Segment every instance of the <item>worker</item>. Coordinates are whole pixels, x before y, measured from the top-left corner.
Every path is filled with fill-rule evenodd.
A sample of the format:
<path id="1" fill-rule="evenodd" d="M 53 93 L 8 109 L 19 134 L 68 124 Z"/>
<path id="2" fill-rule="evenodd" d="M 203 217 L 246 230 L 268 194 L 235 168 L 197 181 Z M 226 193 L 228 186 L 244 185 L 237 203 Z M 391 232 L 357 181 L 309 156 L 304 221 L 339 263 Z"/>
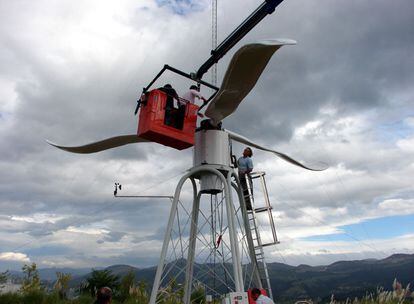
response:
<path id="1" fill-rule="evenodd" d="M 97 293 L 97 298 L 95 303 L 98 304 L 110 304 L 112 301 L 112 290 L 108 287 L 103 287 L 99 289 Z"/>
<path id="2" fill-rule="evenodd" d="M 200 92 L 200 88 L 199 87 L 195 85 L 191 85 L 188 92 L 185 93 L 182 98 L 183 99 L 193 104 L 195 104 L 195 100 L 196 98 L 203 101 L 204 104 L 207 100 L 203 97 Z"/>
<path id="3" fill-rule="evenodd" d="M 202 100 L 204 104 L 206 102 L 207 102 L 206 98 L 205 98 L 201 95 L 199 87 L 195 85 L 191 85 L 188 92 L 185 93 L 180 100 L 179 111 L 179 116 L 178 120 L 179 122 L 178 126 L 181 130 L 182 129 L 184 121 L 187 106 L 186 108 L 187 103 L 195 104 L 195 99 Z M 200 114 L 199 115 L 203 117 L 203 116 L 204 115 Z"/>
<path id="4" fill-rule="evenodd" d="M 178 104 L 178 102 L 179 98 L 177 93 L 170 84 L 166 84 L 162 87 L 157 89 L 164 92 L 167 96 L 166 106 L 165 109 L 164 124 L 170 126 L 175 126 L 173 125 L 177 118 L 178 118 L 174 110 L 174 99 L 176 99 Z"/>
<path id="5" fill-rule="evenodd" d="M 239 158 L 237 162 L 238 168 L 238 173 L 246 205 L 246 209 L 248 210 L 252 210 L 252 205 L 247 184 L 248 182 L 251 190 L 251 194 L 253 194 L 253 190 L 252 185 L 250 174 L 252 172 L 253 168 L 253 163 L 251 158 L 253 154 L 252 150 L 250 147 L 246 147 L 243 152 L 242 157 Z"/>
<path id="6" fill-rule="evenodd" d="M 253 288 L 251 292 L 253 300 L 257 303 L 255 304 L 275 304 L 273 300 L 270 298 L 266 296 L 261 293 L 260 289 L 256 288 Z"/>

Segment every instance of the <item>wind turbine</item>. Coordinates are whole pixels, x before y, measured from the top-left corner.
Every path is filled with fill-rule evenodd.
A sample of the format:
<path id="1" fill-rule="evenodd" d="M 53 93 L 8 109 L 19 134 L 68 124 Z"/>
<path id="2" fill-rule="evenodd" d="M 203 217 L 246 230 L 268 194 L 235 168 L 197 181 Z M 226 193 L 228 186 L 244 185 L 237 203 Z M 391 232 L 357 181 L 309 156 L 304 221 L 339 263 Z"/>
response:
<path id="1" fill-rule="evenodd" d="M 242 293 L 249 286 L 263 287 L 258 260 L 254 250 L 254 236 L 252 232 L 250 213 L 246 208 L 245 197 L 231 157 L 231 142 L 235 141 L 271 153 L 294 165 L 309 170 L 318 171 L 326 169 L 325 165 L 311 166 L 298 161 L 283 153 L 261 145 L 239 134 L 222 128 L 222 122 L 236 111 L 239 105 L 253 88 L 274 53 L 283 46 L 297 44 L 291 39 L 270 39 L 244 45 L 233 56 L 222 81 L 222 85 L 218 88 L 202 80 L 202 76 L 217 62 L 247 33 L 268 14 L 271 14 L 282 1 L 272 1 L 268 0 L 261 5 L 232 33 L 213 51 L 211 57 L 194 73 L 188 74 L 166 65 L 148 86 L 143 91 L 144 98 L 141 103 L 140 122 L 138 133 L 113 137 L 81 146 L 64 146 L 48 142 L 53 146 L 66 151 L 76 153 L 93 153 L 133 143 L 156 142 L 181 150 L 194 145 L 193 154 L 193 166 L 178 182 L 173 199 L 151 295 L 150 304 L 156 303 L 162 296 L 163 287 L 172 276 L 184 278 L 184 303 L 190 303 L 191 292 L 195 281 L 203 281 L 194 276 L 199 251 L 209 247 L 204 253 L 208 257 L 220 255 L 223 257 L 222 270 L 214 268 L 215 280 L 221 281 L 230 291 Z M 216 93 L 210 97 L 205 113 L 208 118 L 196 129 L 195 121 L 199 110 L 195 105 L 186 104 L 186 114 L 182 128 L 166 126 L 164 122 L 164 109 L 168 95 L 158 90 L 148 89 L 165 70 L 170 70 L 203 85 L 215 89 Z M 192 186 L 192 198 L 185 209 L 180 199 L 183 185 L 189 179 Z M 239 246 L 243 241 L 248 248 L 245 257 Z M 210 197 L 210 209 L 201 200 Z M 177 248 L 181 249 L 180 255 L 172 254 Z M 223 282 L 223 276 L 229 277 L 229 284 Z M 176 264 L 167 263 L 172 255 Z M 247 267 L 244 260 L 247 256 L 251 265 Z M 221 225 L 219 234 L 217 223 Z M 227 247 L 225 255 L 223 247 Z"/>

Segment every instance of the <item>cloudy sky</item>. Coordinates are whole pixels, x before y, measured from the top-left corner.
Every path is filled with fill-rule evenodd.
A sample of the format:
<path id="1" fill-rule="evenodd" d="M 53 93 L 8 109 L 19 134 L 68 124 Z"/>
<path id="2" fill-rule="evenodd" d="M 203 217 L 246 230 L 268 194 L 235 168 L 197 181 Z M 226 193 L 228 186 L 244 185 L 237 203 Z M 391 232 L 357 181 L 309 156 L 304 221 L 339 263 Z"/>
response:
<path id="1" fill-rule="evenodd" d="M 178 179 L 191 165 L 191 149 L 179 152 L 157 144 L 132 145 L 91 155 L 69 154 L 47 145 L 45 138 L 65 145 L 77 145 L 121 134 L 133 134 L 136 130 L 135 101 L 141 90 L 166 63 L 188 72 L 195 71 L 208 57 L 211 46 L 211 8 L 208 0 L 46 1 L 0 1 L 0 269 L 19 269 L 24 263 L 35 262 L 40 266 L 95 267 L 123 263 L 142 267 L 156 264 L 170 202 L 163 200 L 123 200 L 112 196 L 114 182 L 123 183 L 123 194 L 148 195 L 172 195 Z M 279 237 L 281 244 L 268 250 L 268 260 L 293 264 L 326 264 L 342 259 L 382 258 L 395 253 L 413 253 L 414 249 L 414 80 L 414 5 L 412 1 L 286 0 L 237 45 L 267 38 L 290 38 L 299 42 L 294 46 L 285 46 L 274 55 L 261 78 L 235 114 L 225 120 L 223 126 L 301 160 L 327 162 L 331 168 L 322 172 L 308 172 L 292 166 L 264 152 L 255 151 L 254 162 L 256 170 L 265 171 Z M 262 2 L 257 0 L 223 0 L 218 2 L 219 42 Z M 159 81 L 173 83 L 182 94 L 188 84 L 181 79 L 167 75 Z M 235 47 L 218 65 L 218 78 L 220 82 Z M 235 145 L 234 149 L 241 152 L 242 146 Z"/>

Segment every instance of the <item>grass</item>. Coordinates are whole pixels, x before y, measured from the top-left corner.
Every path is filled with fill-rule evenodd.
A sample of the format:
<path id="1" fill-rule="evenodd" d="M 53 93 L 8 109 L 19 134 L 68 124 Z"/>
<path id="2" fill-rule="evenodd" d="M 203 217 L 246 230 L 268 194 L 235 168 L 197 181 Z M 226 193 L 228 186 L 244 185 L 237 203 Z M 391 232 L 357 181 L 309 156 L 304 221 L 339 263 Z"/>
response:
<path id="1" fill-rule="evenodd" d="M 396 280 L 394 280 L 391 292 L 379 287 L 375 293 L 368 293 L 362 298 L 347 299 L 346 301 L 340 301 L 336 300 L 333 294 L 329 304 L 405 304 L 414 303 L 414 292 L 411 291 L 409 283 L 405 288 Z M 55 292 L 49 293 L 43 290 L 33 291 L 34 292 L 23 293 L 19 292 L 15 293 L 0 294 L 0 304 L 88 304 L 93 303 L 94 299 L 88 294 L 84 294 L 75 299 L 60 299 L 59 294 Z M 114 304 L 148 304 L 148 295 L 143 293 L 137 288 L 131 288 L 129 296 L 122 301 L 116 298 L 111 302 Z M 177 304 L 181 303 L 180 299 L 182 295 L 178 294 L 173 295 L 171 291 L 163 303 L 173 304 Z M 197 303 L 205 303 L 204 299 L 193 302 Z M 308 304 L 312 303 L 312 301 L 306 301 Z"/>
<path id="2" fill-rule="evenodd" d="M 414 292 L 411 292 L 409 284 L 404 288 L 400 282 L 395 279 L 392 286 L 394 290 L 390 291 L 384 290 L 384 288 L 378 288 L 375 294 L 369 293 L 360 299 L 357 298 L 353 299 L 348 299 L 345 301 L 336 301 L 333 294 L 331 298 L 330 304 L 372 304 L 376 303 L 381 304 L 405 304 L 414 303 Z"/>

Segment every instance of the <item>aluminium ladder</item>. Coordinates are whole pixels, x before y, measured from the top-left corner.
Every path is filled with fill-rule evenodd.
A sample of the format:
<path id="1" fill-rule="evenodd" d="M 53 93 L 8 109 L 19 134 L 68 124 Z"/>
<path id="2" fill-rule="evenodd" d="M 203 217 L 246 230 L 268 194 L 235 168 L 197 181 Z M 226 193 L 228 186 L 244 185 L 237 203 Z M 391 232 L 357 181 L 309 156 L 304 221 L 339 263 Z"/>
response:
<path id="1" fill-rule="evenodd" d="M 265 172 L 253 172 L 248 177 L 248 181 L 246 182 L 248 191 L 244 196 L 245 201 L 250 200 L 251 206 L 251 210 L 247 210 L 247 216 L 250 229 L 252 235 L 253 243 L 254 253 L 262 287 L 268 291 L 268 295 L 273 298 L 269 276 L 264 254 L 263 247 L 274 245 L 279 243 L 277 237 L 276 231 L 272 214 L 272 208 L 269 199 L 265 179 Z M 263 215 L 267 216 L 271 231 L 271 239 L 264 243 L 260 234 L 260 228 L 258 224 L 258 216 Z M 253 189 L 253 180 L 260 180 L 261 189 L 260 193 L 262 193 L 264 201 L 260 201 L 260 203 L 255 203 Z"/>

